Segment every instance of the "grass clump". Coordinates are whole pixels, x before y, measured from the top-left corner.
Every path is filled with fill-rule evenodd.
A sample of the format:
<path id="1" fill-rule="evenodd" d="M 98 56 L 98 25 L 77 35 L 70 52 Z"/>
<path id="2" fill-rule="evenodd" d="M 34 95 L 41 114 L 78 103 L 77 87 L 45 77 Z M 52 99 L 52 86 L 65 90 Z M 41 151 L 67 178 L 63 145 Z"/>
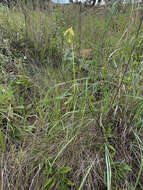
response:
<path id="1" fill-rule="evenodd" d="M 1 189 L 5 190 L 18 189 L 36 189 L 34 190 L 67 189 L 76 190 L 86 189 L 90 190 L 95 189 L 100 190 L 143 189 L 142 154 L 142 99 L 142 70 L 142 10 L 137 11 L 129 6 L 121 8 L 118 12 L 113 9 L 108 7 L 96 8 L 85 7 L 81 5 L 54 5 L 49 2 L 47 9 L 39 7 L 16 6 L 9 9 L 1 5 L 0 10 L 0 121 L 0 152 L 1 166 L 0 171 L 1 175 L 0 182 Z M 81 52 L 92 52 L 92 56 L 80 55 L 81 50 L 87 50 Z M 130 19 L 133 12 L 137 16 L 137 23 Z"/>

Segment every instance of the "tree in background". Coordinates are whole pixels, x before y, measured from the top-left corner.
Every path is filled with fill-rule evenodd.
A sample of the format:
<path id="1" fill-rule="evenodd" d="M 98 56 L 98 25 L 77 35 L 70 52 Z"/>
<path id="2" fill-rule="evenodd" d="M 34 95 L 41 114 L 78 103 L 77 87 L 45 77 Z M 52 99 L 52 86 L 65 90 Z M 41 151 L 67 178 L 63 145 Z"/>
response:
<path id="1" fill-rule="evenodd" d="M 9 8 L 19 3 L 20 4 L 25 5 L 29 5 L 27 6 L 32 5 L 34 9 L 35 7 L 41 5 L 39 6 L 43 6 L 51 0 L 0 0 L 0 3 L 4 5 L 4 6 L 8 6 Z"/>

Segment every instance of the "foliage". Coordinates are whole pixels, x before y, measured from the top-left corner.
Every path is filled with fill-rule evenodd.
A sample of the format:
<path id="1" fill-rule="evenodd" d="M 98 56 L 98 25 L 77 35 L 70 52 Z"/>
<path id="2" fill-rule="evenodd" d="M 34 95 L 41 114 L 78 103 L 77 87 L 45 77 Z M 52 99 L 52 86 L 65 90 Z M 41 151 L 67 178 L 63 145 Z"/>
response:
<path id="1" fill-rule="evenodd" d="M 142 149 L 143 143 L 142 137 L 143 131 L 142 113 L 143 103 L 142 93 L 143 91 L 142 82 L 143 78 L 142 43 L 142 19 L 140 19 L 140 12 L 136 13 L 130 6 L 118 8 L 118 12 L 116 12 L 116 6 L 112 7 L 92 8 L 81 5 L 57 5 L 49 3 L 45 12 L 45 7 L 40 7 L 38 3 L 35 8 L 24 4 L 19 4 L 11 9 L 1 6 L 0 9 L 0 158 L 2 167 L 0 168 L 1 176 L 1 180 L 0 185 L 2 190 L 21 189 L 49 190 L 55 189 L 59 190 L 63 189 L 86 189 L 90 190 L 94 189 L 101 190 L 142 189 L 143 185 L 143 161 Z M 137 23 L 130 19 L 132 15 L 136 15 Z M 89 56 L 80 53 L 83 52 L 92 52 Z"/>

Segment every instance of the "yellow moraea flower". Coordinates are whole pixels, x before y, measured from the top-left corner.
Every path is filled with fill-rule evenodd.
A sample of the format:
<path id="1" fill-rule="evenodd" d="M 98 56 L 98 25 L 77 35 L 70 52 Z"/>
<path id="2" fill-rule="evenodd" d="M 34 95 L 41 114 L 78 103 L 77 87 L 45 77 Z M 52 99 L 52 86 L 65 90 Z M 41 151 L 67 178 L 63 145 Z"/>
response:
<path id="1" fill-rule="evenodd" d="M 64 36 L 67 36 L 67 42 L 70 44 L 74 43 L 73 42 L 74 36 L 74 32 L 71 26 L 70 28 L 65 31 Z"/>

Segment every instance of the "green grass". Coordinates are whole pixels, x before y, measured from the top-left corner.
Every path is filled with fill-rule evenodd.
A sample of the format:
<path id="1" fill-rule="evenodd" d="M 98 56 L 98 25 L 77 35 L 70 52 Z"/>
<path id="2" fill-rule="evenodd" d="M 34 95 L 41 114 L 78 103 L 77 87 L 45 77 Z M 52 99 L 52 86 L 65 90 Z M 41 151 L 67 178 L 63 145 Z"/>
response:
<path id="1" fill-rule="evenodd" d="M 143 78 L 142 52 L 143 48 L 142 33 L 143 28 L 141 16 L 142 12 L 140 12 L 137 26 L 134 22 L 130 25 L 130 15 L 132 10 L 129 6 L 122 8 L 119 12 L 112 7 L 93 8 L 76 5 L 61 5 L 56 6 L 49 3 L 47 9 L 36 7 L 33 11 L 32 6 L 23 8 L 19 5 L 10 9 L 1 6 L 0 9 L 0 153 L 1 169 L 0 188 L 3 190 L 20 189 L 41 190 L 68 190 L 66 189 L 77 190 L 86 189 L 91 190 L 95 189 L 100 190 L 106 189 L 111 190 L 122 190 L 143 189 L 143 174 L 142 170 L 143 166 L 143 152 L 142 148 L 143 144 L 142 136 L 143 132 L 142 118 L 143 98 L 142 99 L 143 88 L 142 84 Z M 77 55 L 77 50 L 90 48 L 94 51 L 91 59 Z M 64 34 L 71 27 L 73 28 L 74 36 L 65 36 Z M 68 37 L 72 39 L 68 44 Z"/>

